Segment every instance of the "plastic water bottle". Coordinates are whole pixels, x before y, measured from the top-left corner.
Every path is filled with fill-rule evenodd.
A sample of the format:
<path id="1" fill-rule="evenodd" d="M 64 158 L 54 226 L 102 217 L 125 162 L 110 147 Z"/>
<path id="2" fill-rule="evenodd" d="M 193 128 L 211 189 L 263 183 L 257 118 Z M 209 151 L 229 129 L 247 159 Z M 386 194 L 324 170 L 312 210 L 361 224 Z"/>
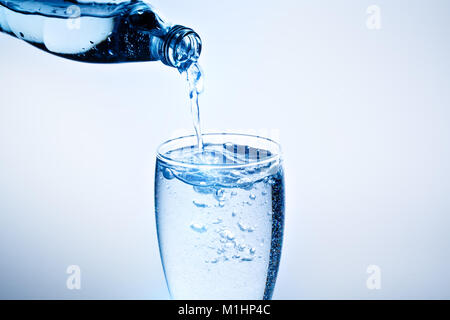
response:
<path id="1" fill-rule="evenodd" d="M 95 63 L 114 63 L 148 61 L 161 61 L 165 64 L 183 71 L 198 60 L 201 52 L 201 39 L 192 29 L 178 25 L 172 25 L 164 22 L 161 18 L 149 4 L 141 0 L 129 1 L 114 0 L 98 1 L 76 1 L 54 0 L 30 1 L 14 1 L 0 0 L 0 31 L 16 37 L 52 54 L 77 61 Z"/>

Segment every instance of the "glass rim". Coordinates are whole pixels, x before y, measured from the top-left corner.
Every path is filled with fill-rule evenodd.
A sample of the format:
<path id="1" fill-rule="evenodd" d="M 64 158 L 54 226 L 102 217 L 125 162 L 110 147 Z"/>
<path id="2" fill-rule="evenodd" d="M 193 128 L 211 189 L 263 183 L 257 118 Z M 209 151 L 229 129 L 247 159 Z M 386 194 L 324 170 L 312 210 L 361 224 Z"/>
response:
<path id="1" fill-rule="evenodd" d="M 232 169 L 253 167 L 255 166 L 267 164 L 276 161 L 280 161 L 282 152 L 280 144 L 272 139 L 263 136 L 240 133 L 228 133 L 225 132 L 221 133 L 206 133 L 202 134 L 202 138 L 214 136 L 220 137 L 223 136 L 231 136 L 245 137 L 255 139 L 269 143 L 276 147 L 276 152 L 271 152 L 271 155 L 261 160 L 243 164 L 237 164 L 233 163 L 229 164 L 224 163 L 216 164 L 211 164 L 203 163 L 195 164 L 174 159 L 165 155 L 161 151 L 162 148 L 172 143 L 189 139 L 197 139 L 196 135 L 186 135 L 170 139 L 160 144 L 157 149 L 157 159 L 158 159 L 170 165 L 188 168 L 218 169 Z"/>

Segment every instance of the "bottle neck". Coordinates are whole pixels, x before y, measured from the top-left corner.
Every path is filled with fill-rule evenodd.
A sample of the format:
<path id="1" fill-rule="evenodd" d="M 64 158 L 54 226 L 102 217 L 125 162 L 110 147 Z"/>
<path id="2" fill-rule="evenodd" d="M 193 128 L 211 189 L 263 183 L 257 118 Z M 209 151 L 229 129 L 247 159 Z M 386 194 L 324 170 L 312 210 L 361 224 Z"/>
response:
<path id="1" fill-rule="evenodd" d="M 202 48 L 202 43 L 198 34 L 191 29 L 180 25 L 175 25 L 169 30 L 164 39 L 161 50 L 161 59 L 163 63 L 169 66 L 174 67 L 182 71 L 187 69 L 191 64 L 197 62 L 200 56 Z"/>

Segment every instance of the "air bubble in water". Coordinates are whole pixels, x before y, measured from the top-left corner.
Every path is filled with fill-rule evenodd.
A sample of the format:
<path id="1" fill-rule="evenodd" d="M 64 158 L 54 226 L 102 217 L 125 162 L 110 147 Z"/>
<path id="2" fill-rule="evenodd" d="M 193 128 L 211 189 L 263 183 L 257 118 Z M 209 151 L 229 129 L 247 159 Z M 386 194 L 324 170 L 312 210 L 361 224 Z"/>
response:
<path id="1" fill-rule="evenodd" d="M 205 225 L 196 223 L 192 223 L 190 227 L 191 227 L 192 230 L 198 233 L 203 233 L 207 231 L 207 227 Z"/>
<path id="2" fill-rule="evenodd" d="M 241 221 L 239 221 L 238 224 L 239 229 L 244 232 L 253 232 L 254 230 L 255 229 L 246 225 Z"/>
<path id="3" fill-rule="evenodd" d="M 238 226 L 240 230 L 245 232 L 246 230 L 247 232 L 247 226 L 245 225 L 240 221 L 238 222 Z"/>
<path id="4" fill-rule="evenodd" d="M 249 197 L 251 200 L 255 200 L 256 199 L 256 195 L 252 194 L 250 194 Z"/>
<path id="5" fill-rule="evenodd" d="M 242 261 L 247 262 L 253 261 L 253 258 L 251 257 L 244 257 L 240 260 Z"/>
<path id="6" fill-rule="evenodd" d="M 229 230 L 225 229 L 225 230 L 220 231 L 220 234 L 222 238 L 229 240 L 233 240 L 235 237 L 233 233 Z"/>
<path id="7" fill-rule="evenodd" d="M 236 247 L 237 247 L 238 251 L 243 252 L 246 247 L 246 245 L 244 244 L 238 243 Z"/>
<path id="8" fill-rule="evenodd" d="M 218 224 L 222 223 L 223 220 L 221 218 L 217 218 L 216 220 L 211 223 L 216 224 Z"/>
<path id="9" fill-rule="evenodd" d="M 201 208 L 207 208 L 208 206 L 207 204 L 200 202 L 196 200 L 193 200 L 193 203 L 196 207 Z"/>
<path id="10" fill-rule="evenodd" d="M 225 198 L 225 190 L 223 189 L 218 189 L 215 194 L 215 196 L 216 200 L 221 201 L 223 201 Z"/>
<path id="11" fill-rule="evenodd" d="M 254 248 L 250 248 L 250 250 L 249 251 L 251 255 L 254 255 L 256 251 L 256 249 Z"/>
<path id="12" fill-rule="evenodd" d="M 174 178 L 174 176 L 172 172 L 169 168 L 164 168 L 163 171 L 163 175 L 166 179 L 170 180 Z"/>
<path id="13" fill-rule="evenodd" d="M 225 245 L 226 248 L 230 248 L 233 247 L 233 243 L 229 242 L 228 241 Z"/>

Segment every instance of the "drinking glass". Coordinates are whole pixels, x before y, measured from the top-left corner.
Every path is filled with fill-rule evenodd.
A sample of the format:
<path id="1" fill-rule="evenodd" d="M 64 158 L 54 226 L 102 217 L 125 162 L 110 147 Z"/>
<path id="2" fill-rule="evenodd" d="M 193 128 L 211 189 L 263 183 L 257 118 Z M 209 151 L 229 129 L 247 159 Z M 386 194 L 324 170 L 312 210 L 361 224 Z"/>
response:
<path id="1" fill-rule="evenodd" d="M 155 179 L 155 203 L 157 232 L 162 263 L 168 288 L 173 299 L 202 300 L 223 300 L 227 299 L 250 300 L 271 299 L 273 292 L 280 262 L 284 223 L 285 194 L 284 189 L 284 175 L 279 144 L 269 139 L 253 135 L 217 133 L 203 135 L 204 148 L 201 152 L 197 146 L 197 136 L 185 136 L 165 142 L 158 148 Z"/>

